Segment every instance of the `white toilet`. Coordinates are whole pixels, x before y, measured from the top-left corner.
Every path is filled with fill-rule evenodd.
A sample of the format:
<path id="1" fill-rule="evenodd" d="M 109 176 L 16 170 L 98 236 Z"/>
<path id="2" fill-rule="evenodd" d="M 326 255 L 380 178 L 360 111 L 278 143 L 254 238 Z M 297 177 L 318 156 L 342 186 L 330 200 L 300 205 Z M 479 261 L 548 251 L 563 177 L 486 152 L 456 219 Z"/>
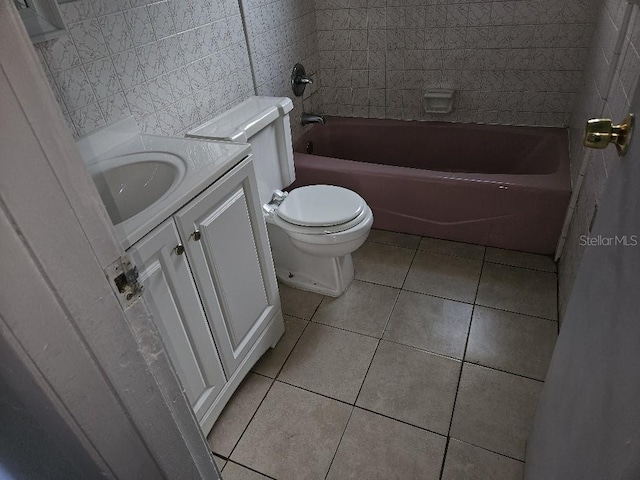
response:
<path id="1" fill-rule="evenodd" d="M 284 283 L 297 288 L 332 296 L 339 296 L 350 284 L 353 279 L 354 272 L 351 254 L 365 242 L 373 222 L 373 214 L 363 198 L 354 192 L 341 187 L 326 185 L 315 185 L 296 188 L 287 194 L 281 190 L 294 183 L 295 175 L 289 113 L 294 106 L 289 98 L 253 97 L 190 132 L 186 136 L 204 139 L 251 143 L 260 196 L 267 225 L 277 276 Z"/>

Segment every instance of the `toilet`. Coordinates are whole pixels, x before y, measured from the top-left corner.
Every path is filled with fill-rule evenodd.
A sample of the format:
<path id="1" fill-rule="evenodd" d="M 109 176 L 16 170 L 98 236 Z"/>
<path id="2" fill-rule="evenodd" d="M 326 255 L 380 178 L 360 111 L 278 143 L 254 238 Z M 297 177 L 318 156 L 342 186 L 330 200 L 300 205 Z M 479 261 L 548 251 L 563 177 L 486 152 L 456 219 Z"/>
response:
<path id="1" fill-rule="evenodd" d="M 287 193 L 282 190 L 294 183 L 295 175 L 289 113 L 294 106 L 289 98 L 253 97 L 189 132 L 187 136 L 202 139 L 251 143 L 261 204 L 267 226 L 277 277 L 284 283 L 292 287 L 331 296 L 338 296 L 345 291 L 353 279 L 354 270 L 351 254 L 365 242 L 372 227 L 373 213 L 363 198 L 351 190 L 331 185 L 313 185 L 296 188 Z"/>

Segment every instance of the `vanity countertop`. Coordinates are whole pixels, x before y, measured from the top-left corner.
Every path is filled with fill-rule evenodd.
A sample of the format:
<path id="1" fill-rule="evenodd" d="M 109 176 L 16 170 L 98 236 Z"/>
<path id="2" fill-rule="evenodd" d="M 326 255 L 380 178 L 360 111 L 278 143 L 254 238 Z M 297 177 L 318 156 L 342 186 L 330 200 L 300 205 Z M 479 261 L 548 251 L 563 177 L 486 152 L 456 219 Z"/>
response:
<path id="1" fill-rule="evenodd" d="M 114 226 L 116 233 L 124 248 L 128 248 L 176 212 L 250 154 L 251 150 L 248 144 L 198 140 L 141 134 L 130 134 L 124 135 L 106 131 L 96 142 L 96 137 L 79 140 L 77 145 L 88 167 L 107 159 L 133 153 L 147 153 L 152 154 L 156 152 L 169 153 L 182 158 L 185 166 L 183 178 L 171 192 L 138 214 Z"/>

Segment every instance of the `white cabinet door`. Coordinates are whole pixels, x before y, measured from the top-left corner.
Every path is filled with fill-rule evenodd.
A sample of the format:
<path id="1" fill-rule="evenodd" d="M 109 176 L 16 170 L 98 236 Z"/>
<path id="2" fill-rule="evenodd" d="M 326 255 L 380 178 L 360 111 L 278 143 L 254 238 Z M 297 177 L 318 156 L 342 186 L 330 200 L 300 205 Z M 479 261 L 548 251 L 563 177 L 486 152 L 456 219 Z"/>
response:
<path id="1" fill-rule="evenodd" d="M 169 219 L 133 246 L 129 251 L 140 272 L 139 280 L 144 286 L 144 297 L 150 308 L 166 348 L 199 422 L 216 398 L 226 381 L 209 326 L 207 322 L 185 254 L 178 254 L 174 248 L 181 243 L 173 220 Z"/>
<path id="2" fill-rule="evenodd" d="M 248 157 L 202 194 L 175 215 L 175 219 L 186 247 L 187 253 L 206 312 L 215 335 L 217 345 L 227 376 L 230 377 L 247 354 L 279 305 L 276 280 L 264 219 L 261 212 L 257 187 L 251 157 Z"/>

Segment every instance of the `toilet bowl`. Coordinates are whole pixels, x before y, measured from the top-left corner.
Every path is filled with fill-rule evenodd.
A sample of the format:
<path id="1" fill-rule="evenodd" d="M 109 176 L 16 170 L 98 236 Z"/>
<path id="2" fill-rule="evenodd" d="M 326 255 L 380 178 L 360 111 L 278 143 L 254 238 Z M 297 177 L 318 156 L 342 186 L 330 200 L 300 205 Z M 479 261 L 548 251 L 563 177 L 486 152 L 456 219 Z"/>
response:
<path id="1" fill-rule="evenodd" d="M 276 273 L 282 282 L 293 287 L 332 296 L 339 296 L 350 284 L 353 279 L 354 273 L 351 254 L 366 241 L 373 223 L 373 214 L 364 200 L 354 192 L 340 187 L 325 185 L 311 185 L 292 190 L 288 196 L 280 197 L 280 192 L 275 193 L 277 200 L 263 207 L 273 253 Z"/>
<path id="2" fill-rule="evenodd" d="M 289 113 L 294 106 L 289 98 L 252 97 L 232 109 L 191 131 L 186 135 L 198 138 L 251 143 L 259 192 L 271 245 L 276 273 L 280 281 L 293 287 L 332 296 L 340 296 L 353 280 L 354 272 L 351 254 L 366 241 L 373 223 L 373 213 L 363 198 L 356 193 L 345 188 L 329 185 L 314 185 L 296 188 L 287 193 L 281 190 L 292 184 L 295 179 Z"/>
<path id="3" fill-rule="evenodd" d="M 276 201 L 264 206 L 266 221 L 281 228 L 288 234 L 291 243 L 303 252 L 320 257 L 337 257 L 352 253 L 365 241 L 370 231 L 373 220 L 373 213 L 364 200 L 356 193 L 341 187 L 326 185 L 313 185 L 293 189 L 290 194 L 276 193 Z"/>

